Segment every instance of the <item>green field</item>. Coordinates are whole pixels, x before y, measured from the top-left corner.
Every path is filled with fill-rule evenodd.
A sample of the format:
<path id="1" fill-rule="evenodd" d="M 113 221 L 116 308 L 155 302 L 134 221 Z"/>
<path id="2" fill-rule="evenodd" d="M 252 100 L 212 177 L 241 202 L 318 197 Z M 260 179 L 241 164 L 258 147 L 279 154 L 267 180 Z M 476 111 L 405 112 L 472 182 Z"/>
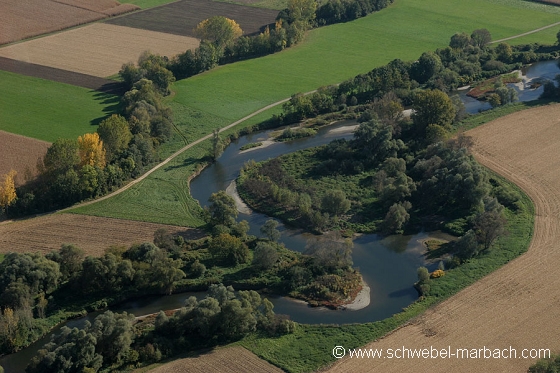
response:
<path id="1" fill-rule="evenodd" d="M 145 9 L 154 7 L 167 4 L 172 2 L 179 1 L 177 0 L 119 0 L 120 3 L 129 3 L 134 4 L 138 6 L 142 9 Z"/>
<path id="2" fill-rule="evenodd" d="M 426 0 L 421 2 L 414 0 L 397 0 L 389 8 L 355 21 L 311 30 L 301 44 L 274 55 L 223 66 L 199 75 L 174 83 L 172 89 L 177 93 L 170 100 L 176 115 L 176 121 L 191 141 L 263 107 L 298 92 L 310 91 L 320 86 L 337 83 L 395 59 L 414 60 L 423 52 L 446 46 L 451 35 L 457 32 L 469 32 L 478 28 L 489 28 L 495 40 L 515 35 L 557 22 L 560 8 L 516 0 L 468 0 Z M 182 206 L 196 207 L 196 202 L 185 192 L 186 186 L 182 183 L 194 170 L 193 158 L 183 154 L 176 162 L 177 167 L 167 171 L 159 170 L 143 182 L 116 198 L 79 209 L 80 213 L 185 225 L 199 225 L 200 221 L 188 215 L 176 216 L 176 209 Z M 523 42 L 536 41 L 554 43 L 556 27 L 521 38 Z M 178 143 L 167 145 L 168 153 L 179 147 Z M 157 194 L 153 190 L 155 185 L 153 179 L 159 179 Z M 149 210 L 160 211 L 154 215 Z M 162 211 L 162 205 L 169 207 Z M 540 40 L 541 34 L 547 36 Z"/>
<path id="3" fill-rule="evenodd" d="M 0 71 L 0 130 L 2 130 L 51 142 L 59 138 L 75 138 L 89 132 L 95 132 L 98 123 L 109 114 L 115 110 L 119 103 L 118 97 L 66 84 Z"/>

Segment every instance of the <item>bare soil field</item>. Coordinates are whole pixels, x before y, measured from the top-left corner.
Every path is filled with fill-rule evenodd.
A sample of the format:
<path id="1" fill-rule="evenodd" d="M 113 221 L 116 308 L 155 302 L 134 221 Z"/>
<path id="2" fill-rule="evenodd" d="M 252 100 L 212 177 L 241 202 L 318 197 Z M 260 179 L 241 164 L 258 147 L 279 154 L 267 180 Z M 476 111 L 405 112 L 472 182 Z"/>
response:
<path id="1" fill-rule="evenodd" d="M 114 0 L 91 1 L 87 0 L 0 0 L 0 45 L 47 33 L 56 31 L 105 18 L 111 15 L 121 14 L 140 8 L 129 5 L 120 5 Z"/>
<path id="2" fill-rule="evenodd" d="M 534 235 L 528 252 L 442 303 L 431 309 L 414 321 L 382 339 L 371 343 L 366 348 L 380 349 L 395 348 L 435 348 L 439 349 L 451 347 L 452 351 L 458 348 L 513 348 L 517 350 L 517 358 L 503 359 L 460 359 L 456 358 L 438 359 L 357 359 L 343 358 L 330 368 L 330 372 L 525 372 L 537 359 L 521 359 L 522 349 L 548 348 L 554 353 L 560 352 L 560 325 L 558 321 L 560 314 L 560 154 L 560 104 L 523 111 L 503 117 L 468 132 L 475 142 L 473 153 L 479 162 L 519 185 L 534 201 L 536 212 Z"/>
<path id="3" fill-rule="evenodd" d="M 105 77 L 117 74 L 123 64 L 129 62 L 136 62 L 141 53 L 146 50 L 163 55 L 172 56 L 198 46 L 199 40 L 194 38 L 101 23 L 93 24 L 40 38 L 0 48 L 0 57 L 2 57 L 79 73 L 100 77 Z"/>
<path id="4" fill-rule="evenodd" d="M 217 372 L 224 373 L 254 372 L 265 373 L 282 373 L 283 371 L 263 360 L 244 348 L 240 347 L 230 347 L 214 350 L 210 352 L 196 357 L 179 359 L 149 371 L 152 373 L 198 373 L 202 372 L 209 373 Z"/>
<path id="5" fill-rule="evenodd" d="M 73 72 L 66 70 L 19 61 L 3 57 L 0 57 L 0 70 L 11 72 L 23 75 L 35 77 L 73 85 L 82 87 L 110 94 L 121 95 L 125 93 L 125 86 L 120 82 L 99 77 Z"/>
<path id="6" fill-rule="evenodd" d="M 168 232 L 181 235 L 186 239 L 197 239 L 204 236 L 203 232 L 195 229 L 152 223 L 70 214 L 55 214 L 11 222 L 7 221 L 0 223 L 0 253 L 15 252 L 46 252 L 59 249 L 62 244 L 74 244 L 83 249 L 87 255 L 99 256 L 103 254 L 105 249 L 112 245 L 123 245 L 127 247 L 135 243 L 153 241 L 154 232 L 159 228 L 165 228 Z"/>
<path id="7" fill-rule="evenodd" d="M 0 158 L 0 182 L 3 175 L 7 174 L 12 169 L 18 172 L 15 179 L 16 185 L 21 185 L 25 180 L 26 175 L 32 177 L 36 175 L 36 169 L 37 161 L 45 155 L 50 143 L 35 139 L 2 131 L 0 131 L 0 152 L 2 155 Z"/>
<path id="8" fill-rule="evenodd" d="M 128 15 L 106 21 L 106 23 L 180 35 L 189 36 L 194 36 L 193 29 L 203 20 L 213 16 L 224 16 L 234 20 L 239 24 L 245 34 L 250 34 L 259 32 L 263 26 L 274 22 L 279 11 L 252 7 L 228 3 L 216 2 L 209 0 L 183 0 L 177 2 Z"/>

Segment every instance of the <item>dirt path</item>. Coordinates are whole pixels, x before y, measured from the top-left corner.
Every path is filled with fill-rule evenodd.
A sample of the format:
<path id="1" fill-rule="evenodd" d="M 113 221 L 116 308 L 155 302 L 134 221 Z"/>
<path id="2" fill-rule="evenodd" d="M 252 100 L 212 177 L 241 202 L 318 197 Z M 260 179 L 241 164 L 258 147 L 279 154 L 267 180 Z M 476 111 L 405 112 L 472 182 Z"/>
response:
<path id="1" fill-rule="evenodd" d="M 527 110 L 504 117 L 468 132 L 473 137 L 475 144 L 473 152 L 478 161 L 519 185 L 534 201 L 536 212 L 534 235 L 528 252 L 437 306 L 429 310 L 421 317 L 386 337 L 367 346 L 374 349 L 405 348 L 464 348 L 517 349 L 517 359 L 424 359 L 420 358 L 398 359 L 341 359 L 328 372 L 525 372 L 537 359 L 520 359 L 523 349 L 549 348 L 556 353 L 560 352 L 560 322 L 560 220 L 560 104 Z"/>
<path id="2" fill-rule="evenodd" d="M 490 44 L 498 43 L 509 40 L 521 37 L 535 33 L 553 27 L 560 25 L 560 21 L 552 24 L 543 27 L 520 34 L 505 38 L 497 40 L 491 41 Z"/>
<path id="3" fill-rule="evenodd" d="M 209 134 L 185 146 L 148 171 L 137 179 L 136 179 L 119 189 L 111 193 L 92 201 L 85 202 L 59 211 L 66 211 L 77 207 L 86 206 L 112 197 L 123 192 L 133 186 L 139 183 L 151 174 L 166 164 L 185 151 L 206 140 L 211 138 L 213 134 Z M 284 99 L 266 106 L 239 120 L 232 123 L 220 129 L 220 133 L 229 129 L 269 109 L 282 104 L 290 100 L 290 98 Z M 306 93 L 305 95 L 317 92 L 314 90 Z"/>

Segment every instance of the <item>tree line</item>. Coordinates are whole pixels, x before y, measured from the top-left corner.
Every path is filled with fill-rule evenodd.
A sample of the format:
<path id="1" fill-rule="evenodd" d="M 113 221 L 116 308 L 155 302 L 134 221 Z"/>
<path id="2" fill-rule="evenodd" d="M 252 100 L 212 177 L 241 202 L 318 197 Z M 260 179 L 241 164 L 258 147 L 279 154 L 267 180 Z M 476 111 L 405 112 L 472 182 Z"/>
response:
<path id="1" fill-rule="evenodd" d="M 37 177 L 16 188 L 16 198 L 10 198 L 3 208 L 10 217 L 15 217 L 49 211 L 69 206 L 77 202 L 103 195 L 121 186 L 125 182 L 142 174 L 146 168 L 158 159 L 158 146 L 169 140 L 173 134 L 172 111 L 162 102 L 164 90 L 155 78 L 153 82 L 146 77 L 138 75 L 132 78 L 130 90 L 126 92 L 122 100 L 123 114 L 114 114 L 101 122 L 95 133 L 88 133 L 75 139 L 58 139 L 48 149 L 44 157 L 40 159 L 37 166 L 39 173 Z M 144 60 L 149 61 L 153 56 L 146 53 Z M 2 191 L 13 191 L 3 187 Z"/>
<path id="2" fill-rule="evenodd" d="M 278 52 L 295 45 L 303 39 L 305 31 L 312 28 L 335 23 L 350 21 L 380 10 L 391 4 L 393 0 L 329 0 L 320 4 L 315 0 L 289 0 L 287 8 L 279 12 L 275 24 L 267 25 L 263 31 L 256 35 L 244 35 L 240 27 L 234 20 L 221 16 L 215 16 L 201 22 L 194 31 L 201 40 L 199 47 L 174 56 L 170 58 L 158 56 L 154 65 L 148 64 L 143 60 L 139 61 L 138 68 L 131 63 L 124 65 L 120 73 L 126 83 L 130 85 L 128 77 L 145 73 L 157 81 L 160 86 L 168 86 L 172 81 L 189 77 L 211 69 L 217 66 L 241 60 L 258 57 Z"/>

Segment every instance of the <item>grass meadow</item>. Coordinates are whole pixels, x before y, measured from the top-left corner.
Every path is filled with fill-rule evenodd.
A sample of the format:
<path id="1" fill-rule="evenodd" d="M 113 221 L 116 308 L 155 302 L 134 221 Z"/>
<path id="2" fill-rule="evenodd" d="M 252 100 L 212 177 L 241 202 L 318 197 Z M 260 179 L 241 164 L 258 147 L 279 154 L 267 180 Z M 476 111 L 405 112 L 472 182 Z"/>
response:
<path id="1" fill-rule="evenodd" d="M 47 80 L 0 71 L 0 130 L 6 131 L 42 140 L 52 142 L 59 138 L 75 138 L 86 133 L 96 131 L 97 125 L 106 116 L 115 111 L 119 104 L 119 97 L 98 92 L 83 88 Z"/>
<path id="2" fill-rule="evenodd" d="M 299 92 L 309 91 L 321 86 L 337 83 L 395 59 L 414 60 L 423 52 L 446 46 L 451 35 L 457 32 L 469 32 L 478 28 L 488 28 L 496 39 L 515 35 L 557 22 L 560 8 L 516 0 L 451 0 L 447 1 L 437 0 L 397 0 L 389 8 L 352 22 L 324 27 L 309 31 L 303 43 L 277 54 L 227 65 L 173 84 L 174 96 L 168 99 L 174 111 L 178 127 L 188 140 L 192 141 L 245 116 L 267 105 Z M 175 159 L 176 168 L 157 171 L 146 180 L 115 198 L 74 210 L 80 213 L 173 224 L 199 226 L 201 223 L 194 212 L 198 205 L 191 197 L 184 182 L 198 166 L 192 162 L 211 146 L 206 141 L 194 157 L 189 152 Z M 521 38 L 525 42 L 538 40 L 550 43 L 555 41 L 556 27 Z M 184 139 L 179 137 L 177 141 L 166 145 L 162 153 L 162 158 L 184 145 Z M 254 123 L 280 111 L 278 107 L 253 118 L 240 126 Z M 176 216 L 179 206 L 189 206 L 189 213 Z M 154 192 L 155 179 L 160 180 Z M 540 40 L 541 32 L 548 37 Z"/>

